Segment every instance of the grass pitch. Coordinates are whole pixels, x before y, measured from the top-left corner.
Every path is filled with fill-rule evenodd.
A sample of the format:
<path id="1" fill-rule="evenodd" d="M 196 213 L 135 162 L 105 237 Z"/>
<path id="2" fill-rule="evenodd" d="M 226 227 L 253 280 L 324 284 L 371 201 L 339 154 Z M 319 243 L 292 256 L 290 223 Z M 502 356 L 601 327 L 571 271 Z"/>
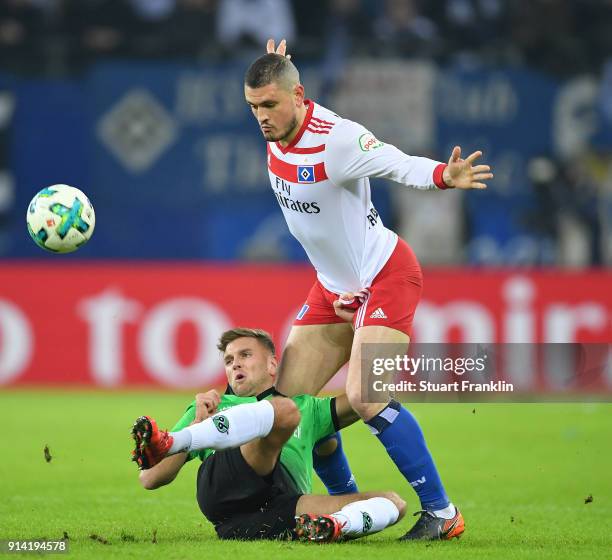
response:
<path id="1" fill-rule="evenodd" d="M 217 541 L 211 526 L 200 513 L 195 500 L 196 461 L 186 467 L 173 484 L 156 491 L 145 491 L 138 485 L 136 466 L 129 461 L 131 448 L 129 430 L 134 419 L 141 414 L 152 414 L 165 427 L 171 426 L 191 399 L 189 394 L 135 392 L 61 392 L 3 391 L 0 395 L 0 425 L 3 431 L 2 459 L 0 463 L 0 539 L 58 539 L 68 534 L 72 558 L 141 558 L 152 554 L 160 558 L 278 558 L 307 559 L 372 558 L 464 559 L 493 558 L 610 558 L 612 554 L 612 404 L 424 404 L 409 406 L 422 425 L 450 496 L 463 511 L 467 528 L 463 539 L 441 543 L 400 543 L 395 540 L 407 530 L 416 518 L 409 516 L 390 530 L 358 541 L 331 545 L 265 542 L 245 543 Z M 362 424 L 344 431 L 345 447 L 361 490 L 395 489 L 409 501 L 409 511 L 419 510 L 416 497 L 385 454 L 384 449 Z M 52 461 L 46 462 L 43 450 L 48 445 Z M 315 491 L 323 492 L 317 480 Z"/>

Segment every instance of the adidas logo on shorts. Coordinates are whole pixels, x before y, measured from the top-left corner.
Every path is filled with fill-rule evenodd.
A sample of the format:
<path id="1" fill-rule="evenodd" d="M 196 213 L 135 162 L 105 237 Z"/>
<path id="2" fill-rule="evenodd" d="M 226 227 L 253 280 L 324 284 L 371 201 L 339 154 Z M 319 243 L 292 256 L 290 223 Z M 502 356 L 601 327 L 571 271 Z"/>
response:
<path id="1" fill-rule="evenodd" d="M 386 319 L 387 317 L 383 310 L 379 306 L 370 316 L 370 318 L 377 319 Z"/>

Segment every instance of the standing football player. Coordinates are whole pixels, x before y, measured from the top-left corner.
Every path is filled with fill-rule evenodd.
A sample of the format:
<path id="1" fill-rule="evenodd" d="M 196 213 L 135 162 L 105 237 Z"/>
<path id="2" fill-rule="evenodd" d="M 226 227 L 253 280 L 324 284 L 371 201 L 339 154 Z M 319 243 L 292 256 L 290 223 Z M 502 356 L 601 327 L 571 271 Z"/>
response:
<path id="1" fill-rule="evenodd" d="M 286 54 L 284 39 L 276 50 L 274 40 L 268 40 L 267 54 L 257 59 L 246 72 L 244 83 L 245 97 L 267 143 L 267 161 L 271 185 L 291 232 L 303 246 L 317 273 L 317 279 L 291 329 L 281 361 L 277 389 L 284 395 L 317 394 L 343 364 L 349 362 L 346 390 L 350 404 L 379 440 L 402 474 L 419 496 L 422 511 L 419 520 L 403 539 L 450 539 L 464 532 L 464 518 L 448 498 L 420 427 L 413 415 L 395 400 L 385 403 L 370 403 L 361 396 L 361 344 L 409 344 L 414 313 L 422 291 L 422 276 L 420 266 L 411 248 L 393 232 L 385 227 L 371 201 L 369 177 L 382 177 L 419 189 L 484 189 L 492 176 L 489 166 L 475 164 L 482 152 L 476 151 L 463 160 L 459 146 L 453 149 L 447 164 L 405 154 L 395 147 L 379 140 L 360 124 L 346 119 L 306 98 L 297 69 Z M 335 312 L 345 305 L 339 296 L 344 293 L 361 294 L 354 303 L 347 303 L 349 312 L 356 310 L 349 324 Z M 346 461 L 337 437 L 338 445 L 335 460 L 340 467 Z"/>

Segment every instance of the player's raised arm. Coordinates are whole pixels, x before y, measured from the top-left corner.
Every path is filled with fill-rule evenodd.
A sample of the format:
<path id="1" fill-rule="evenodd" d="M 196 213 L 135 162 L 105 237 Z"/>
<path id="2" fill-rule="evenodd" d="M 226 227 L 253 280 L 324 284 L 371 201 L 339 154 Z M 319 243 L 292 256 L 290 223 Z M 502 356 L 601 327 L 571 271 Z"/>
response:
<path id="1" fill-rule="evenodd" d="M 367 177 L 386 178 L 405 185 L 420 189 L 473 188 L 485 188 L 483 181 L 493 178 L 488 165 L 473 166 L 472 163 L 480 156 L 481 152 L 472 153 L 466 160 L 462 160 L 459 146 L 454 149 L 448 165 L 428 158 L 408 155 L 392 145 L 379 140 L 360 124 L 344 119 L 331 130 L 327 144 L 325 166 L 329 178 L 338 185 L 348 184 L 355 180 Z"/>

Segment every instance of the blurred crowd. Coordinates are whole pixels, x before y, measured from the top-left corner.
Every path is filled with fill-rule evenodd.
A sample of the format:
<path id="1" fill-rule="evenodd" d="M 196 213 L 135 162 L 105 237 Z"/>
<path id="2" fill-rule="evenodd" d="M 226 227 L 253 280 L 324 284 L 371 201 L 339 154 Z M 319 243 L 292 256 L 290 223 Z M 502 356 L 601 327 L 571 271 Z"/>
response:
<path id="1" fill-rule="evenodd" d="M 292 52 L 303 57 L 317 57 L 330 52 L 360 54 L 375 56 L 426 57 L 441 62 L 485 62 L 508 65 L 524 64 L 560 76 L 583 72 L 596 72 L 612 51 L 612 0 L 27 0 L 1 0 L 0 5 L 0 68 L 18 72 L 54 75 L 78 72 L 100 57 L 222 58 L 235 55 L 244 48 L 260 47 L 267 37 L 287 37 Z"/>
<path id="2" fill-rule="evenodd" d="M 84 73 L 94 61 L 123 58 L 222 62 L 235 57 L 251 58 L 261 52 L 267 37 L 286 38 L 295 60 L 321 60 L 321 97 L 333 91 L 349 58 L 390 59 L 426 59 L 444 66 L 473 68 L 482 65 L 505 68 L 526 67 L 553 76 L 560 82 L 589 73 L 601 84 L 602 110 L 612 117 L 612 0 L 0 0 L 0 71 L 29 76 L 70 77 Z M 551 251 L 518 258 L 498 257 L 492 249 L 480 246 L 474 251 L 491 254 L 481 261 L 583 266 L 612 264 L 612 154 L 591 150 L 570 159 L 551 156 L 536 158 L 528 164 L 527 174 L 536 203 L 519 217 L 520 224 L 541 247 L 550 247 Z M 429 202 L 425 196 L 412 198 L 401 189 L 394 204 L 401 209 L 393 225 L 416 245 L 422 236 L 424 262 L 441 263 L 466 262 L 471 240 L 469 215 L 460 207 L 447 208 L 445 218 L 439 198 L 431 209 L 422 210 Z M 0 231 L 10 215 L 12 189 L 8 172 L 8 131 L 0 117 Z M 0 116 L 10 115 L 11 96 L 0 97 Z M 428 216 L 428 223 L 420 223 L 419 216 Z M 438 224 L 447 224 L 446 235 Z M 435 236 L 440 236 L 436 254 Z M 519 254 L 531 252 L 521 247 Z"/>

